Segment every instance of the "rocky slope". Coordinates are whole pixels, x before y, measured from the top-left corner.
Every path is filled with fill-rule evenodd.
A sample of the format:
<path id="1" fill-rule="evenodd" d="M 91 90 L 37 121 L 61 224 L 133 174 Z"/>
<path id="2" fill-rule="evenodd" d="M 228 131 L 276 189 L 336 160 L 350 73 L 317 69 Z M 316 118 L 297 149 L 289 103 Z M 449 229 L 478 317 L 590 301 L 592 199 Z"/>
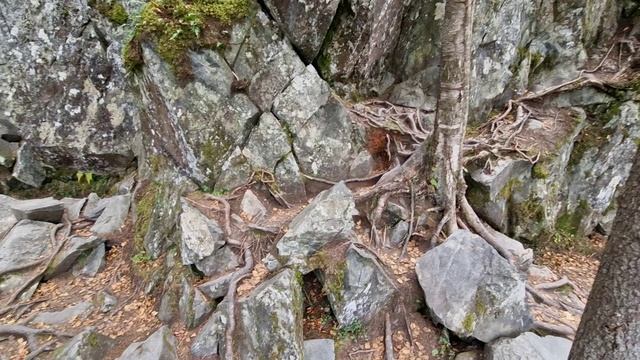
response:
<path id="1" fill-rule="evenodd" d="M 0 229 L 0 317 L 0 347 L 7 357 L 78 358 L 162 359 L 187 358 L 296 359 L 382 358 L 390 340 L 398 358 L 445 358 L 459 351 L 483 352 L 487 359 L 566 358 L 570 341 L 532 333 L 544 319 L 547 332 L 568 336 L 577 324 L 588 290 L 533 264 L 530 246 L 574 246 L 595 230 L 606 235 L 615 212 L 615 194 L 628 175 L 640 138 L 640 125 L 636 46 L 640 35 L 637 3 L 622 0 L 526 1 L 476 0 L 475 9 L 470 122 L 466 142 L 468 198 L 483 220 L 500 232 L 499 239 L 520 261 L 516 269 L 483 240 L 467 231 L 456 232 L 438 247 L 438 208 L 431 197 L 413 188 L 377 197 L 370 187 L 426 153 L 416 150 L 430 138 L 438 86 L 438 43 L 444 4 L 436 1 L 340 1 L 166 0 L 35 1 L 0 5 L 0 192 Z M 558 279 L 570 290 L 553 292 L 546 287 Z M 506 106 L 515 112 L 499 116 Z"/>

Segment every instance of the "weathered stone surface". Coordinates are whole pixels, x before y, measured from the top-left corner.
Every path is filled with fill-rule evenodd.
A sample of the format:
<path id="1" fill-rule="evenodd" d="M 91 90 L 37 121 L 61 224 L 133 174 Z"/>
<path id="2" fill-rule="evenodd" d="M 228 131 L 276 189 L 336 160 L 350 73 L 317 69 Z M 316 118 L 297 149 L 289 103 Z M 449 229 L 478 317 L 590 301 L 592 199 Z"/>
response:
<path id="1" fill-rule="evenodd" d="M 526 332 L 514 338 L 502 338 L 488 344 L 485 348 L 485 360 L 509 360 L 516 359 L 539 360 L 567 360 L 572 345 L 571 341 L 560 337 L 550 336 L 541 337 L 531 332 Z"/>
<path id="2" fill-rule="evenodd" d="M 221 173 L 216 183 L 215 188 L 218 191 L 229 191 L 246 184 L 252 174 L 252 169 L 246 158 L 242 154 L 242 150 L 240 147 L 236 147 L 231 153 L 227 159 L 221 167 Z"/>
<path id="3" fill-rule="evenodd" d="M 28 143 L 23 143 L 18 150 L 13 168 L 12 177 L 22 183 L 36 188 L 40 187 L 46 178 L 46 174 L 41 161 L 35 158 L 32 147 Z"/>
<path id="4" fill-rule="evenodd" d="M 293 219 L 289 225 L 289 229 L 276 245 L 278 256 L 284 265 L 292 265 L 300 268 L 304 274 L 314 269 L 309 268 L 308 258 L 313 255 L 324 246 L 332 242 L 350 239 L 353 235 L 354 223 L 352 218 L 356 211 L 351 191 L 341 182 L 317 195 L 311 203 Z"/>
<path id="5" fill-rule="evenodd" d="M 8 232 L 0 242 L 0 272 L 4 272 L 11 268 L 43 258 L 51 249 L 50 238 L 50 234 L 54 225 L 47 222 L 41 222 L 29 220 L 21 220 Z M 0 284 L 4 285 L 4 282 Z"/>
<path id="6" fill-rule="evenodd" d="M 76 318 L 82 318 L 86 317 L 93 307 L 93 304 L 90 302 L 81 302 L 65 309 L 60 311 L 50 312 L 41 312 L 36 315 L 29 323 L 53 325 L 66 323 Z"/>
<path id="7" fill-rule="evenodd" d="M 405 240 L 408 234 L 409 230 L 409 223 L 403 220 L 404 221 L 400 221 L 395 225 L 394 225 L 390 232 L 389 241 L 392 246 L 398 246 L 402 244 Z"/>
<path id="8" fill-rule="evenodd" d="M 482 353 L 479 351 L 468 351 L 456 354 L 456 356 L 454 360 L 482 360 L 483 358 Z"/>
<path id="9" fill-rule="evenodd" d="M 335 360 L 335 347 L 333 339 L 314 339 L 310 340 L 304 340 L 304 360 Z"/>
<path id="10" fill-rule="evenodd" d="M 79 259 L 73 267 L 72 272 L 74 276 L 94 277 L 105 265 L 105 258 L 106 248 L 103 242 L 94 248 L 91 252 L 86 255 L 86 257 Z"/>
<path id="11" fill-rule="evenodd" d="M 198 286 L 198 289 L 202 291 L 205 295 L 212 299 L 217 299 L 225 296 L 227 292 L 232 278 L 233 274 L 232 272 L 219 276 L 216 278 Z"/>
<path id="12" fill-rule="evenodd" d="M 56 360 L 94 360 L 102 357 L 107 350 L 114 344 L 112 339 L 97 332 L 95 328 L 91 327 L 84 330 L 72 338 L 64 345 L 55 351 L 53 358 Z"/>
<path id="13" fill-rule="evenodd" d="M 4 140 L 8 142 L 20 142 L 22 139 L 22 137 L 17 127 L 16 127 L 10 122 L 4 119 L 0 119 L 0 139 Z"/>
<path id="14" fill-rule="evenodd" d="M 119 230 L 124 223 L 128 215 L 131 200 L 131 196 L 127 194 L 128 195 L 120 195 L 112 197 L 102 213 L 91 228 L 92 232 L 99 236 L 104 236 Z"/>
<path id="15" fill-rule="evenodd" d="M 291 203 L 300 202 L 306 198 L 306 190 L 299 167 L 292 153 L 289 153 L 277 164 L 275 169 L 276 183 L 278 187 L 282 192 L 282 197 L 287 201 Z"/>
<path id="16" fill-rule="evenodd" d="M 180 246 L 183 265 L 188 265 L 196 263 L 206 258 L 215 254 L 216 250 L 222 247 L 225 243 L 224 236 L 224 232 L 216 221 L 208 218 L 204 215 L 196 208 L 188 204 L 187 200 L 182 198 L 182 212 L 180 216 L 181 239 Z"/>
<path id="17" fill-rule="evenodd" d="M 126 74 L 120 56 L 125 30 L 112 27 L 108 22 L 91 17 L 95 14 L 85 2 L 71 2 L 55 0 L 52 4 L 15 2 L 3 4 L 0 9 L 7 21 L 0 36 L 0 97 L 1 119 L 15 125 L 33 150 L 34 158 L 56 168 L 115 170 L 127 168 L 133 158 L 134 120 L 137 116 L 137 108 L 132 97 L 127 94 Z M 20 159 L 13 174 L 21 182 L 38 187 L 44 177 L 25 177 L 25 159 Z"/>
<path id="18" fill-rule="evenodd" d="M 267 214 L 267 210 L 262 203 L 257 197 L 251 190 L 247 190 L 244 194 L 241 203 L 241 209 L 243 213 L 247 215 L 250 220 L 260 220 Z"/>
<path id="19" fill-rule="evenodd" d="M 82 211 L 82 216 L 86 218 L 94 221 L 101 215 L 109 201 L 110 198 L 102 199 L 95 193 L 90 193 L 87 198 L 86 203 Z"/>
<path id="20" fill-rule="evenodd" d="M 85 204 L 87 200 L 86 198 L 79 199 L 71 198 L 62 198 L 60 201 L 63 203 L 69 220 L 73 221 L 78 219 Z"/>
<path id="21" fill-rule="evenodd" d="M 25 219 L 37 221 L 45 221 L 54 223 L 58 223 L 61 221 L 64 210 L 64 203 L 58 200 L 51 198 L 47 198 L 43 199 L 17 200 L 12 203 L 11 207 L 15 217 L 20 220 Z"/>
<path id="22" fill-rule="evenodd" d="M 176 340 L 169 327 L 163 326 L 142 342 L 136 342 L 129 345 L 118 359 L 123 360 L 178 360 L 176 344 Z"/>
<path id="23" fill-rule="evenodd" d="M 198 289 L 194 289 L 190 284 L 188 280 L 183 279 L 181 284 L 182 292 L 178 305 L 181 322 L 184 323 L 187 328 L 194 328 L 198 326 L 203 322 L 213 309 L 213 304 Z"/>
<path id="24" fill-rule="evenodd" d="M 292 151 L 288 140 L 287 135 L 276 118 L 270 113 L 263 113 L 259 120 L 257 125 L 252 130 L 247 143 L 242 152 L 251 166 L 255 170 L 264 170 L 272 172 L 278 162 L 286 155 Z"/>
<path id="25" fill-rule="evenodd" d="M 104 239 L 94 236 L 88 237 L 74 236 L 69 238 L 63 247 L 54 258 L 44 275 L 45 280 L 49 279 L 70 269 L 77 259 L 84 253 L 93 249 L 99 245 L 104 243 Z"/>
<path id="26" fill-rule="evenodd" d="M 242 336 L 236 339 L 239 359 L 260 359 L 264 358 L 285 359 L 299 359 L 303 357 L 303 330 L 302 326 L 303 316 L 303 303 L 301 283 L 293 270 L 286 269 L 261 284 L 246 297 L 238 300 L 238 317 L 237 330 L 243 334 L 253 334 L 253 336 Z"/>
<path id="27" fill-rule="evenodd" d="M 213 255 L 208 256 L 201 260 L 195 263 L 196 267 L 207 276 L 216 276 L 233 269 L 239 265 L 238 256 L 233 252 L 229 246 L 224 246 L 214 251 Z"/>
<path id="28" fill-rule="evenodd" d="M 332 0 L 326 1 L 314 0 L 307 2 L 303 2 L 284 0 L 268 0 L 265 2 L 269 11 L 288 38 L 301 54 L 304 60 L 308 63 L 312 62 L 318 53 L 328 31 L 339 4 L 339 0 Z"/>
<path id="29" fill-rule="evenodd" d="M 352 245 L 347 251 L 345 262 L 334 265 L 335 269 L 324 272 L 322 279 L 334 314 L 340 326 L 348 326 L 354 323 L 365 324 L 378 314 L 392 299 L 396 292 L 393 284 L 373 255 Z"/>
<path id="30" fill-rule="evenodd" d="M 7 168 L 11 168 L 16 160 L 17 152 L 19 147 L 17 143 L 11 143 L 0 138 L 0 166 L 3 166 Z"/>
<path id="31" fill-rule="evenodd" d="M 96 295 L 96 305 L 102 313 L 108 313 L 116 307 L 118 303 L 118 298 L 113 295 L 109 292 L 105 290 L 103 290 Z"/>
<path id="32" fill-rule="evenodd" d="M 13 203 L 14 199 L 8 196 L 0 194 L 0 241 L 6 233 L 18 222 L 13 213 L 10 205 Z"/>
<path id="33" fill-rule="evenodd" d="M 531 322 L 525 300 L 525 285 L 515 268 L 480 237 L 464 230 L 460 230 L 455 232 L 441 245 L 429 251 L 417 261 L 416 270 L 420 284 L 425 294 L 426 303 L 435 321 L 441 323 L 461 337 L 473 337 L 484 342 L 488 342 L 502 336 L 516 335 L 530 328 Z"/>
<path id="34" fill-rule="evenodd" d="M 191 346 L 191 352 L 194 357 L 199 358 L 205 358 L 218 355 L 222 358 L 225 353 L 225 336 L 226 326 L 228 322 L 228 301 L 223 300 L 217 307 L 215 312 L 211 315 L 205 325 L 200 329 Z"/>
<path id="35" fill-rule="evenodd" d="M 353 164 L 363 150 L 363 144 L 362 135 L 356 125 L 352 123 L 344 106 L 332 95 L 328 84 L 320 78 L 314 67 L 309 65 L 303 73 L 293 79 L 284 91 L 274 101 L 273 112 L 279 120 L 283 122 L 293 135 L 293 147 L 301 169 L 305 174 L 336 180 L 369 175 L 364 172 L 362 167 L 354 167 Z M 357 163 L 361 163 L 363 159 L 358 159 Z M 361 171 L 351 171 L 353 169 Z"/>

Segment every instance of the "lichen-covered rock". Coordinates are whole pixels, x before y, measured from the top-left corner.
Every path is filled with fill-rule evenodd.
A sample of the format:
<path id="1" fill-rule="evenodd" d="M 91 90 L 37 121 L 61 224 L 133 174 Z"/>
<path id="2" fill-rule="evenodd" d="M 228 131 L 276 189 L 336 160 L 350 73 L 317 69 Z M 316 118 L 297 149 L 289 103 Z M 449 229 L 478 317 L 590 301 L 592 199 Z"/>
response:
<path id="1" fill-rule="evenodd" d="M 92 360 L 102 357 L 107 350 L 114 344 L 112 339 L 97 332 L 95 328 L 87 328 L 72 338 L 64 345 L 55 351 L 53 357 L 56 360 Z"/>
<path id="2" fill-rule="evenodd" d="M 43 221 L 55 223 L 59 223 L 65 210 L 64 205 L 61 201 L 50 198 L 46 198 L 42 199 L 16 200 L 10 205 L 14 215 L 19 220 L 26 219 L 36 221 Z"/>
<path id="3" fill-rule="evenodd" d="M 312 62 L 318 53 L 328 31 L 340 2 L 336 0 L 323 1 L 319 0 L 314 0 L 306 2 L 302 2 L 285 0 L 268 0 L 265 2 L 270 13 L 274 18 L 287 37 L 302 55 L 304 60 L 308 63 Z"/>
<path id="4" fill-rule="evenodd" d="M 238 319 L 237 328 L 238 334 L 253 334 L 249 336 L 238 336 L 235 341 L 235 352 L 240 359 L 301 359 L 303 355 L 303 298 L 301 281 L 295 271 L 286 269 L 261 284 L 248 295 L 238 301 Z"/>
<path id="5" fill-rule="evenodd" d="M 177 360 L 178 358 L 176 344 L 176 340 L 169 327 L 163 326 L 152 334 L 143 342 L 136 342 L 129 345 L 118 359 L 119 360 Z"/>
<path id="6" fill-rule="evenodd" d="M 266 215 L 267 211 L 265 207 L 262 203 L 257 197 L 251 190 L 247 190 L 244 194 L 241 203 L 241 211 L 251 220 L 260 220 Z"/>
<path id="7" fill-rule="evenodd" d="M 227 244 L 221 248 L 216 250 L 212 255 L 208 256 L 197 262 L 195 264 L 198 269 L 207 276 L 216 276 L 228 271 L 236 268 L 239 264 L 239 258 Z"/>
<path id="8" fill-rule="evenodd" d="M 264 170 L 269 172 L 273 172 L 276 165 L 284 156 L 291 152 L 291 148 L 286 133 L 276 118 L 270 113 L 263 113 L 260 118 L 257 125 L 253 128 L 247 142 L 242 151 L 250 166 L 255 170 Z"/>
<path id="9" fill-rule="evenodd" d="M 23 143 L 18 150 L 13 168 L 12 177 L 22 183 L 36 188 L 40 187 L 46 178 L 46 173 L 44 168 L 42 162 L 35 157 L 33 147 L 27 143 Z"/>
<path id="10" fill-rule="evenodd" d="M 306 189 L 301 175 L 299 166 L 294 157 L 293 153 L 289 153 L 276 165 L 275 174 L 277 187 L 280 191 L 283 198 L 290 203 L 300 202 L 306 198 Z"/>
<path id="11" fill-rule="evenodd" d="M 208 321 L 202 327 L 191 345 L 191 352 L 194 357 L 199 358 L 206 358 L 218 355 L 222 358 L 226 351 L 225 344 L 225 333 L 228 322 L 228 301 L 223 300 L 217 307 L 215 312 L 210 316 Z"/>
<path id="12" fill-rule="evenodd" d="M 304 173 L 333 180 L 339 180 L 351 177 L 360 177 L 368 175 L 368 169 L 358 167 L 353 171 L 355 161 L 363 150 L 363 136 L 358 128 L 350 119 L 346 109 L 331 93 L 328 84 L 320 78 L 313 66 L 307 66 L 306 70 L 301 74 L 293 79 L 284 91 L 274 101 L 273 112 L 279 120 L 285 124 L 293 136 L 293 148 L 301 168 Z"/>
<path id="13" fill-rule="evenodd" d="M 181 321 L 184 323 L 187 328 L 194 328 L 201 324 L 213 309 L 213 305 L 211 301 L 204 296 L 197 288 L 193 288 L 187 279 L 183 278 L 181 282 L 182 293 L 178 303 L 178 307 Z"/>
<path id="14" fill-rule="evenodd" d="M 87 237 L 73 236 L 70 237 L 62 248 L 54 258 L 44 274 L 44 280 L 49 279 L 70 269 L 78 258 L 84 253 L 93 249 L 99 245 L 104 243 L 104 239 L 93 236 Z"/>
<path id="15" fill-rule="evenodd" d="M 0 165 L 10 169 L 13 165 L 16 159 L 19 146 L 17 143 L 11 143 L 0 138 Z"/>
<path id="16" fill-rule="evenodd" d="M 41 160 L 57 169 L 67 168 L 100 171 L 121 170 L 129 166 L 134 157 L 132 149 L 137 108 L 127 92 L 126 74 L 120 59 L 120 52 L 124 31 L 96 18 L 87 3 L 56 0 L 52 2 L 37 1 L 32 3 L 16 2 L 0 4 L 0 11 L 6 19 L 0 38 L 0 94 L 1 119 L 15 125 L 31 147 L 34 160 Z M 41 181 L 30 181 L 23 176 L 24 171 L 14 168 L 14 176 L 21 181 L 37 187 Z M 23 169 L 24 157 L 15 164 Z"/>
<path id="17" fill-rule="evenodd" d="M 390 303 L 396 293 L 394 285 L 376 259 L 375 255 L 371 254 L 352 245 L 347 251 L 344 262 L 333 265 L 334 269 L 324 271 L 322 281 L 334 314 L 339 324 L 344 327 L 356 323 L 365 324 L 377 316 L 384 307 Z"/>
<path id="18" fill-rule="evenodd" d="M 486 343 L 502 336 L 512 336 L 525 331 L 530 327 L 531 323 L 525 299 L 525 284 L 514 267 L 481 238 L 465 230 L 460 230 L 455 232 L 441 245 L 429 251 L 418 260 L 416 267 L 419 282 L 425 295 L 426 304 L 435 321 L 442 324 L 462 338 L 473 337 Z"/>
<path id="19" fill-rule="evenodd" d="M 124 223 L 129 213 L 129 209 L 131 200 L 131 195 L 127 194 L 128 195 L 118 195 L 111 198 L 109 200 L 101 214 L 91 228 L 91 231 L 98 236 L 105 236 L 119 230 Z"/>
<path id="20" fill-rule="evenodd" d="M 564 338 L 553 336 L 547 336 L 541 337 L 531 332 L 526 332 L 514 338 L 501 338 L 486 345 L 484 355 L 486 360 L 509 360 L 516 359 L 539 360 L 564 360 L 568 359 L 570 350 L 572 345 L 571 341 Z"/>
<path id="21" fill-rule="evenodd" d="M 356 213 L 355 205 L 351 191 L 341 182 L 317 195 L 311 203 L 290 222 L 289 229 L 276 245 L 278 256 L 282 264 L 296 266 L 305 274 L 313 269 L 308 259 L 324 246 L 333 242 L 337 242 L 349 239 L 354 236 L 354 226 L 353 217 Z"/>
<path id="22" fill-rule="evenodd" d="M 189 204 L 186 199 L 182 198 L 182 212 L 180 215 L 181 240 L 180 246 L 183 265 L 194 264 L 214 254 L 215 251 L 223 246 L 225 242 L 223 231 L 215 220 L 208 218 L 197 209 Z"/>

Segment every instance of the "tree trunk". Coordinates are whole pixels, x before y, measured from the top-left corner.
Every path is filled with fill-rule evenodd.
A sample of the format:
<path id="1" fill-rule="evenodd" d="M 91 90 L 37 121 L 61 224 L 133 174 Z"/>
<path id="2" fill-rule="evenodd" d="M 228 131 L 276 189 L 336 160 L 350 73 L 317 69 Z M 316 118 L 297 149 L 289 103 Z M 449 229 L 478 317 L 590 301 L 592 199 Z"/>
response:
<path id="1" fill-rule="evenodd" d="M 585 309 L 570 356 L 573 360 L 598 359 L 627 360 L 640 359 L 640 197 L 640 150 L 636 156 L 629 178 L 618 201 L 619 207 L 614 223 L 612 232 L 605 247 L 600 267 Z"/>
<path id="2" fill-rule="evenodd" d="M 426 153 L 430 163 L 426 167 L 427 171 L 432 172 L 427 176 L 437 180 L 437 189 L 445 208 L 445 215 L 448 219 L 446 229 L 449 234 L 457 229 L 456 212 L 456 196 L 459 190 L 458 182 L 461 178 L 461 160 L 463 140 L 468 114 L 472 24 L 473 14 L 473 0 L 446 1 L 444 17 L 445 23 L 442 29 L 441 43 L 440 86 L 437 107 L 434 137 Z"/>

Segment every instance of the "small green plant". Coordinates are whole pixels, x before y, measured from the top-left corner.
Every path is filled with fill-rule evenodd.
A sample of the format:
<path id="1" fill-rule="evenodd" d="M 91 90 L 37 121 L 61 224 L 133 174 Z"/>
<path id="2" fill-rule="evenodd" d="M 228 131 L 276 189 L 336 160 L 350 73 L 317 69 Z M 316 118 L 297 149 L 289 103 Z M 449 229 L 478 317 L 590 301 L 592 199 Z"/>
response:
<path id="1" fill-rule="evenodd" d="M 90 185 L 93 181 L 93 173 L 91 172 L 86 172 L 78 171 L 76 174 L 76 178 L 78 183 L 82 183 L 83 181 L 84 180 L 86 184 Z"/>
<path id="2" fill-rule="evenodd" d="M 136 254 L 131 258 L 134 264 L 139 264 L 148 262 L 152 260 L 150 256 L 144 251 L 142 251 Z"/>
<path id="3" fill-rule="evenodd" d="M 338 340 L 342 341 L 343 340 L 349 339 L 353 340 L 358 338 L 364 334 L 364 326 L 360 321 L 356 320 L 348 325 L 343 326 L 338 329 L 337 336 Z"/>
<path id="4" fill-rule="evenodd" d="M 119 2 L 115 0 L 90 0 L 89 5 L 95 8 L 100 14 L 104 16 L 116 25 L 120 25 L 124 24 L 128 21 L 129 17 L 126 10 L 123 5 Z"/>
<path id="5" fill-rule="evenodd" d="M 438 340 L 438 347 L 432 350 L 431 355 L 440 359 L 452 359 L 456 356 L 451 345 L 448 331 L 445 327 L 442 331 L 441 335 Z"/>

